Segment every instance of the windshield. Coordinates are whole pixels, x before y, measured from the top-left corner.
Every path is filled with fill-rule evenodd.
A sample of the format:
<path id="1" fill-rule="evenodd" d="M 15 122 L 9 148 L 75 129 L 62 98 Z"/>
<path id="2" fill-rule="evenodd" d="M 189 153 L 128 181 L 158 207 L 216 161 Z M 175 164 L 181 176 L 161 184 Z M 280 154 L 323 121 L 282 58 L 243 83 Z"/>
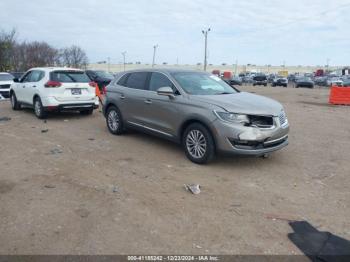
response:
<path id="1" fill-rule="evenodd" d="M 66 83 L 78 82 L 81 83 L 87 83 L 91 81 L 86 74 L 82 71 L 55 71 L 50 73 L 50 80 L 55 81 Z"/>
<path id="2" fill-rule="evenodd" d="M 10 81 L 14 79 L 14 77 L 12 75 L 8 74 L 0 74 L 0 81 Z"/>
<path id="3" fill-rule="evenodd" d="M 105 71 L 95 71 L 98 76 L 102 78 L 105 78 L 113 80 L 114 78 L 115 77 L 111 74 Z"/>
<path id="4" fill-rule="evenodd" d="M 180 85 L 186 93 L 193 95 L 211 95 L 232 94 L 237 93 L 237 90 L 236 90 L 227 84 L 217 76 L 199 72 L 178 72 L 176 73 L 172 73 L 172 75 L 175 79 Z"/>

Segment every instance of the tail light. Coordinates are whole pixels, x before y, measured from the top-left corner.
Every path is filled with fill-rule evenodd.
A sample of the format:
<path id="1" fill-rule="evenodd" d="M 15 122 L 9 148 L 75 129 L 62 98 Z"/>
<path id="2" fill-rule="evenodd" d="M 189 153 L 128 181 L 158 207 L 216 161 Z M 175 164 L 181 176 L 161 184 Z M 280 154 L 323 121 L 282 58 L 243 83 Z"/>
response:
<path id="1" fill-rule="evenodd" d="M 92 87 L 94 87 L 95 88 L 97 84 L 94 82 L 89 82 L 89 86 Z"/>
<path id="2" fill-rule="evenodd" d="M 102 93 L 102 94 L 106 94 L 107 90 L 106 91 L 106 86 L 103 86 Z"/>
<path id="3" fill-rule="evenodd" d="M 62 84 L 61 82 L 55 81 L 48 81 L 45 85 L 46 88 L 56 88 L 61 86 Z"/>

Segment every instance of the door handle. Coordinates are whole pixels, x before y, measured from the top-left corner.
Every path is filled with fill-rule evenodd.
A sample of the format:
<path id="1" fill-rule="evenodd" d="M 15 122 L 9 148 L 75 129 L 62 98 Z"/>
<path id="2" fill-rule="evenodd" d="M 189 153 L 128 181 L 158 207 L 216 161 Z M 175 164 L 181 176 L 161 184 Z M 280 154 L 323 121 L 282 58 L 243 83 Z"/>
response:
<path id="1" fill-rule="evenodd" d="M 152 104 L 152 101 L 149 99 L 148 99 L 144 101 L 146 104 Z"/>
<path id="2" fill-rule="evenodd" d="M 123 94 L 121 94 L 120 97 L 121 99 L 125 99 L 125 95 Z"/>
<path id="3" fill-rule="evenodd" d="M 22 88 L 25 88 L 25 85 L 23 85 Z"/>
<path id="4" fill-rule="evenodd" d="M 31 86 L 34 88 L 36 88 L 36 85 Z"/>

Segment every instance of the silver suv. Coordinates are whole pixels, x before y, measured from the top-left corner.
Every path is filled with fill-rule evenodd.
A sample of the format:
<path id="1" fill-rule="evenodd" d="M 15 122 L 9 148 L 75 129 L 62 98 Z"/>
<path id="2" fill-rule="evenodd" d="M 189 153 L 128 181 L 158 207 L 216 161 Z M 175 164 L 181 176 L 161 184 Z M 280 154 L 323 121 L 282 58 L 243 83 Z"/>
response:
<path id="1" fill-rule="evenodd" d="M 268 98 L 240 91 L 230 86 L 216 76 L 203 72 L 183 70 L 161 69 L 122 72 L 107 88 L 106 100 L 103 109 L 108 129 L 112 134 L 119 135 L 129 128 L 136 129 L 162 137 L 182 144 L 188 158 L 195 163 L 203 164 L 213 159 L 217 152 L 261 156 L 280 149 L 288 145 L 289 124 L 282 105 L 276 101 Z"/>

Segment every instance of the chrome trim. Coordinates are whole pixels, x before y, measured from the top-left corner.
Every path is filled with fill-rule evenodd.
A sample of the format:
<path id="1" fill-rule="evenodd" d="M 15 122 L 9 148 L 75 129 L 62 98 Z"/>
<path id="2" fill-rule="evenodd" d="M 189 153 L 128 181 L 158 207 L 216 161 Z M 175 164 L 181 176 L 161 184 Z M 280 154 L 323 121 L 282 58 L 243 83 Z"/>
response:
<path id="1" fill-rule="evenodd" d="M 62 108 L 80 108 L 84 107 L 82 108 L 92 107 L 92 105 L 86 105 L 78 106 L 80 105 L 74 106 L 64 106 L 63 104 Z"/>
<path id="2" fill-rule="evenodd" d="M 172 137 L 174 136 L 170 134 L 156 129 L 148 127 L 144 125 L 136 123 L 130 121 L 126 121 L 130 124 L 140 127 L 144 128 L 151 131 L 155 132 L 171 137 Z"/>
<path id="3" fill-rule="evenodd" d="M 282 137 L 277 139 L 265 142 L 264 141 L 264 145 L 267 145 L 275 143 L 286 139 L 287 137 L 288 139 L 288 135 L 286 135 Z"/>

